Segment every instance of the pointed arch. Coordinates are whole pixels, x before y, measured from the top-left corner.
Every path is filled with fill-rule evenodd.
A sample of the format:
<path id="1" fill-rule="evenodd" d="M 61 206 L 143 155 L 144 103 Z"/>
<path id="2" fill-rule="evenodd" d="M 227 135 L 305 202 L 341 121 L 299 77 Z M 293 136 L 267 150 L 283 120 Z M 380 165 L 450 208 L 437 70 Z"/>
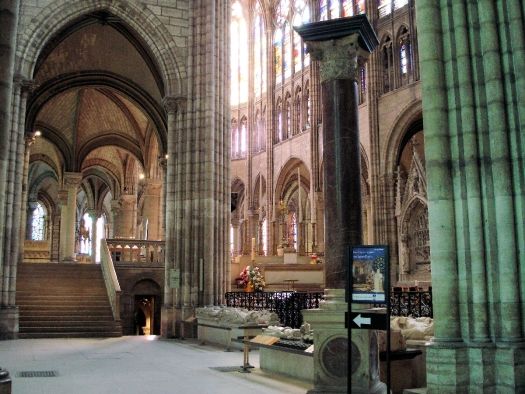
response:
<path id="1" fill-rule="evenodd" d="M 134 32 L 139 36 L 144 45 L 150 52 L 155 60 L 164 85 L 165 95 L 184 95 L 185 87 L 182 81 L 187 75 L 182 65 L 178 65 L 176 59 L 184 59 L 183 48 L 178 47 L 167 29 L 150 9 L 137 4 L 122 0 L 73 0 L 65 2 L 58 0 L 46 6 L 32 21 L 27 30 L 20 38 L 19 47 L 21 48 L 16 67 L 23 78 L 32 79 L 41 51 L 52 37 L 69 25 L 90 14 L 97 13 L 106 18 L 117 17 Z"/>

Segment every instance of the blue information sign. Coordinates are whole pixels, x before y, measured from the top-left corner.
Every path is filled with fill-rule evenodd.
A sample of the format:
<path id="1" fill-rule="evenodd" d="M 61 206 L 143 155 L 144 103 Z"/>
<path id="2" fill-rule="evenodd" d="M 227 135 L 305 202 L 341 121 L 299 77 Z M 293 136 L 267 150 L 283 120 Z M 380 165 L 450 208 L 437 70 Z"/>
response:
<path id="1" fill-rule="evenodd" d="M 356 246 L 352 247 L 352 256 L 351 287 L 352 303 L 382 304 L 386 303 L 386 299 L 388 292 L 388 264 L 389 260 L 388 253 L 388 246 L 381 246 Z"/>

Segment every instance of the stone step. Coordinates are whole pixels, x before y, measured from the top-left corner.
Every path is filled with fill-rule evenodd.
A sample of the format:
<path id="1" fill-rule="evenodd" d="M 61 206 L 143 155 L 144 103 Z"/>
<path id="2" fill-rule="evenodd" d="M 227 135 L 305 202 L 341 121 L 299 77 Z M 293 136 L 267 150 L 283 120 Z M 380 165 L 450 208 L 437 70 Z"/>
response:
<path id="1" fill-rule="evenodd" d="M 112 321 L 102 321 L 98 318 L 94 318 L 91 320 L 86 319 L 86 317 L 82 317 L 81 320 L 65 320 L 61 319 L 53 320 L 41 320 L 19 321 L 19 327 L 24 328 L 24 331 L 27 332 L 33 328 L 45 329 L 47 327 L 52 327 L 55 329 L 59 329 L 74 327 L 81 327 L 86 328 L 90 327 L 91 329 L 100 330 L 111 329 L 115 327 L 115 323 Z"/>
<path id="2" fill-rule="evenodd" d="M 92 322 L 90 321 L 100 322 L 102 318 L 108 318 L 113 316 L 106 313 L 102 314 L 98 314 L 90 312 L 90 314 L 79 314 L 57 315 L 29 315 L 19 319 L 19 325 L 31 325 L 35 322 L 39 322 L 39 324 L 43 322 L 64 322 L 69 324 L 71 322 Z"/>
<path id="3" fill-rule="evenodd" d="M 49 332 L 27 333 L 21 332 L 17 335 L 19 339 L 49 338 L 95 338 L 118 337 L 122 336 L 121 330 L 114 330 L 116 331 L 94 332 L 87 332 L 79 331 L 67 332 L 67 331 L 56 333 L 58 332 Z"/>
<path id="4" fill-rule="evenodd" d="M 20 265 L 17 281 L 17 304 L 19 308 L 19 338 L 101 337 L 110 337 L 121 336 L 122 330 L 121 323 L 114 320 L 100 266 L 83 264 L 28 264 L 24 263 Z"/>

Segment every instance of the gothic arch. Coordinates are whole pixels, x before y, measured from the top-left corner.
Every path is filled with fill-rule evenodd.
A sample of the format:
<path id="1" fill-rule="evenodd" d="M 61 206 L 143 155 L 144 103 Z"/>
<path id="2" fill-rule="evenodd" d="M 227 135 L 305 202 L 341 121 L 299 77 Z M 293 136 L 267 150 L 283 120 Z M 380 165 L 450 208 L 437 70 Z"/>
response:
<path id="1" fill-rule="evenodd" d="M 32 79 L 39 56 L 41 51 L 53 36 L 67 26 L 79 19 L 91 13 L 98 12 L 106 12 L 119 18 L 142 38 L 144 44 L 151 53 L 155 59 L 164 83 L 165 95 L 184 95 L 185 86 L 180 82 L 186 77 L 184 67 L 178 65 L 176 59 L 184 59 L 183 48 L 178 48 L 173 39 L 167 39 L 172 36 L 165 26 L 158 20 L 156 15 L 149 9 L 125 0 L 74 0 L 65 2 L 57 0 L 43 8 L 39 15 L 30 24 L 28 30 L 21 35 L 19 45 L 21 49 L 15 68 L 19 70 L 21 75 L 27 79 Z"/>
<path id="2" fill-rule="evenodd" d="M 282 194 L 285 190 L 286 186 L 286 182 L 288 175 L 292 169 L 298 166 L 305 168 L 309 175 L 311 182 L 311 170 L 305 162 L 299 158 L 295 157 L 290 157 L 285 163 L 278 172 L 276 179 L 274 191 L 274 203 L 277 204 L 282 196 Z"/>
<path id="3" fill-rule="evenodd" d="M 384 145 L 382 153 L 380 157 L 385 157 L 384 164 L 384 168 L 381 169 L 381 173 L 388 174 L 392 174 L 395 172 L 401 151 L 404 145 L 404 141 L 408 140 L 411 127 L 413 125 L 418 121 L 422 119 L 422 104 L 421 100 L 414 100 L 405 106 L 400 112 L 393 123 L 393 127 L 389 133 L 389 137 L 386 145 Z"/>

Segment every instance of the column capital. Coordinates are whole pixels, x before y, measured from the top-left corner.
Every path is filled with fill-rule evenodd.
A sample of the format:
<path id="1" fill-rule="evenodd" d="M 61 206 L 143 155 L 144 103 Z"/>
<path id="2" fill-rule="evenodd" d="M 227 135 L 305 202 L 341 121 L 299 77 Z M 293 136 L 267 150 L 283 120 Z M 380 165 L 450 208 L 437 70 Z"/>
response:
<path id="1" fill-rule="evenodd" d="M 102 213 L 101 210 L 90 208 L 86 210 L 86 213 L 91 217 L 96 220 L 97 219 L 101 216 Z"/>
<path id="2" fill-rule="evenodd" d="M 378 44 L 378 40 L 366 16 L 361 15 L 348 18 L 341 18 L 327 21 L 311 23 L 294 28 L 303 39 L 307 47 L 307 51 L 311 54 L 313 59 L 320 61 L 320 76 L 321 82 L 338 79 L 347 79 L 358 80 L 358 68 Z"/>
<path id="3" fill-rule="evenodd" d="M 186 108 L 187 98 L 183 96 L 165 96 L 162 100 L 162 105 L 163 105 L 166 112 L 167 113 L 175 113 L 184 112 L 185 108 Z"/>
<path id="4" fill-rule="evenodd" d="M 72 186 L 76 187 L 79 186 L 82 181 L 83 176 L 82 173 L 72 172 L 64 172 L 63 177 L 63 182 L 64 186 Z"/>
<path id="5" fill-rule="evenodd" d="M 311 55 L 313 60 L 320 60 L 320 81 L 323 82 L 330 80 L 343 79 L 359 80 L 359 66 L 368 58 L 368 53 L 359 48 L 358 43 L 359 36 L 354 34 L 349 36 L 334 40 L 324 41 L 312 41 L 306 43 L 307 50 Z"/>

